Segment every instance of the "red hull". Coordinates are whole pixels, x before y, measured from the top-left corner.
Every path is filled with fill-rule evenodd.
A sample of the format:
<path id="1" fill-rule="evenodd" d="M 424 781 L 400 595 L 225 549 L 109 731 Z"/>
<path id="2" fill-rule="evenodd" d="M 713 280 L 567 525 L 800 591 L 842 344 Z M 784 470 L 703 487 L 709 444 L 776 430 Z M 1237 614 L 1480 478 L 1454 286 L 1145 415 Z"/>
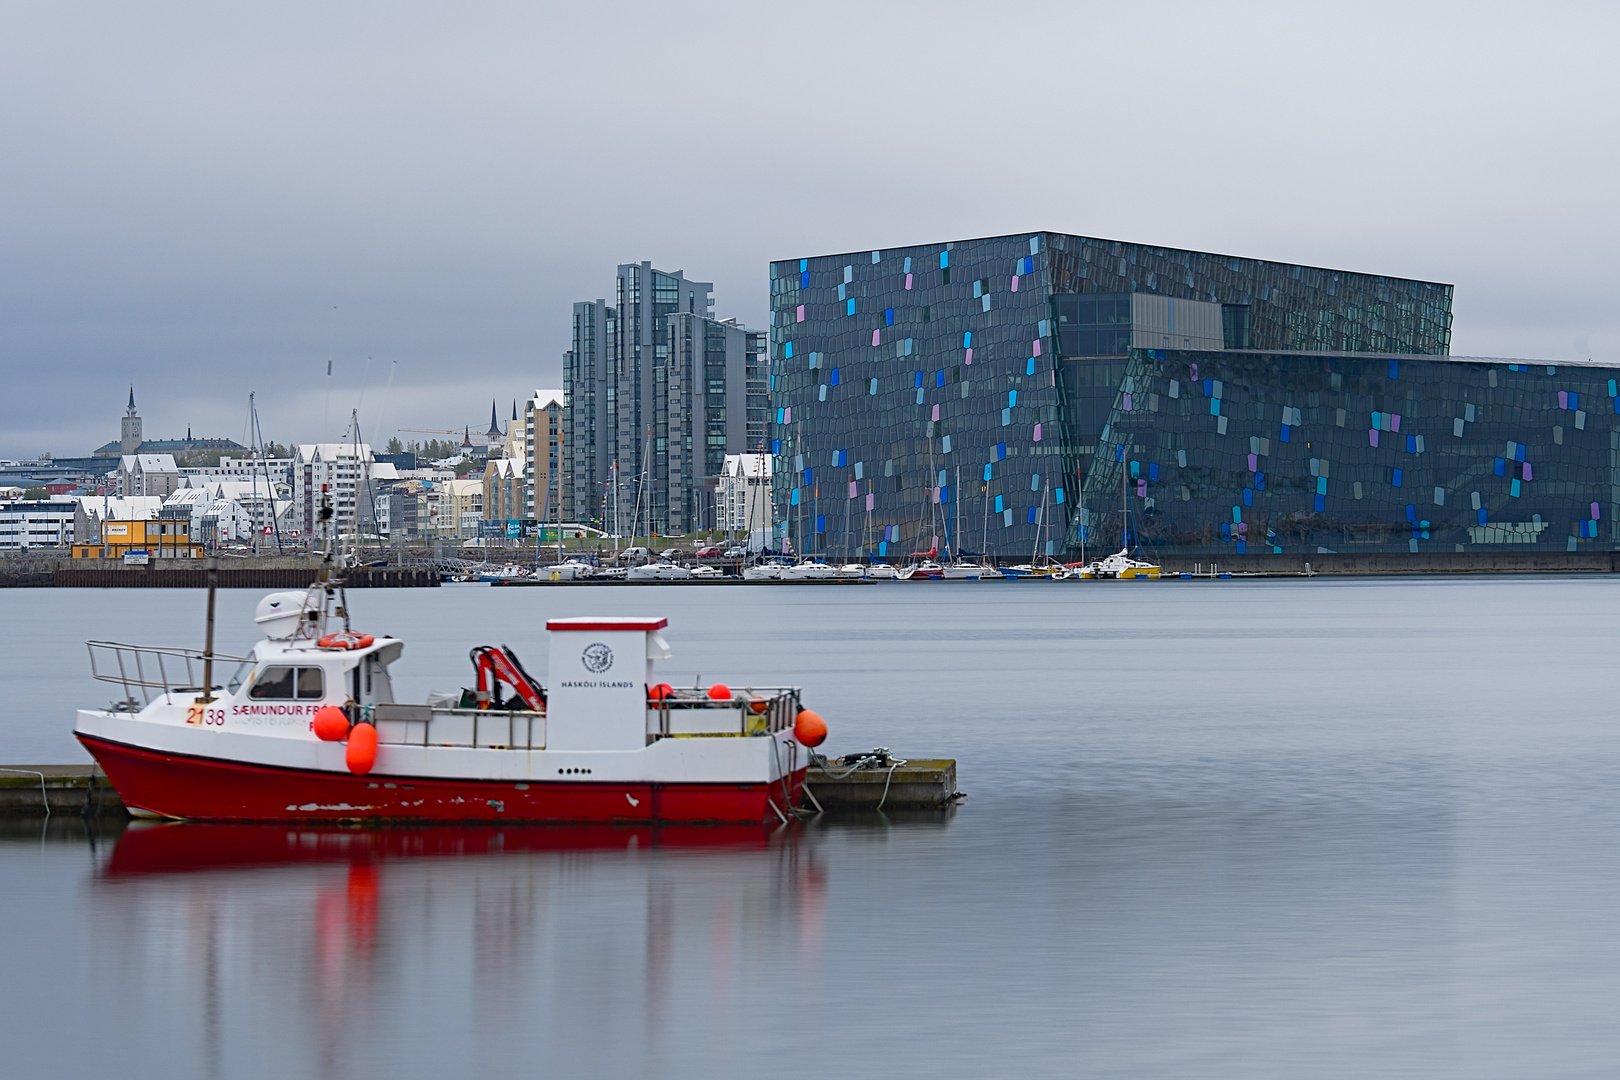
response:
<path id="1" fill-rule="evenodd" d="M 354 776 L 327 772 L 277 768 L 157 752 L 81 734 L 77 736 L 100 764 L 127 807 L 169 817 L 197 820 L 245 822 L 376 820 L 392 821 L 522 823 L 756 823 L 776 819 L 772 807 L 798 803 L 805 772 L 802 768 L 785 781 L 768 784 L 673 784 L 512 781 Z"/>

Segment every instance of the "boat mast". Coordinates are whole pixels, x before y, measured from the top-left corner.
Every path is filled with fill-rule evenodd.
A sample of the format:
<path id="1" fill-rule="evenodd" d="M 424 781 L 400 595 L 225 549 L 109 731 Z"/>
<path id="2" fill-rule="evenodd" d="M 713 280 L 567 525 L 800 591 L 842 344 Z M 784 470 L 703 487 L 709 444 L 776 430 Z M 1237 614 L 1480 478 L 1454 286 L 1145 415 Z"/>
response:
<path id="1" fill-rule="evenodd" d="M 1078 529 L 1080 548 L 1080 560 L 1083 567 L 1086 563 L 1085 554 L 1086 526 L 1084 513 L 1083 492 L 1084 492 L 1082 467 L 1077 465 L 1077 512 L 1079 525 Z"/>
<path id="2" fill-rule="evenodd" d="M 988 526 L 989 485 L 987 481 L 984 486 L 983 524 L 982 528 L 981 545 L 982 550 L 981 557 L 988 563 L 988 547 L 987 542 Z"/>
<path id="3" fill-rule="evenodd" d="M 954 518 L 958 534 L 958 558 L 961 558 L 960 543 L 961 520 L 960 515 L 960 466 L 958 465 L 955 470 L 954 512 Z"/>

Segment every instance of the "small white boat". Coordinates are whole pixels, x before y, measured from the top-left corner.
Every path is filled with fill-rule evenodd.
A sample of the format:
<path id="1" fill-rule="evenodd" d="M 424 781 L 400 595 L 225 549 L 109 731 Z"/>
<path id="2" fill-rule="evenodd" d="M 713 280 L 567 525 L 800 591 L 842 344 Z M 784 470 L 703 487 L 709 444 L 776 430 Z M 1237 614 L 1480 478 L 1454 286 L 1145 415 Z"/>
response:
<path id="1" fill-rule="evenodd" d="M 994 567 L 984 564 L 976 563 L 966 559 L 959 559 L 944 566 L 944 579 L 949 580 L 985 580 L 1002 579 L 1002 573 Z"/>
<path id="2" fill-rule="evenodd" d="M 762 563 L 747 567 L 743 570 L 742 577 L 746 580 L 754 581 L 767 580 L 781 580 L 785 570 L 790 568 L 794 565 L 786 559 L 775 558 Z"/>
<path id="3" fill-rule="evenodd" d="M 908 566 L 898 572 L 897 576 L 902 580 L 941 580 L 944 576 L 944 567 L 932 559 L 925 559 L 919 562 Z"/>
<path id="4" fill-rule="evenodd" d="M 704 578 L 715 579 L 722 578 L 726 576 L 722 570 L 718 567 L 710 565 L 699 565 L 694 567 L 690 568 L 690 576 L 694 578 Z"/>
<path id="5" fill-rule="evenodd" d="M 866 569 L 865 577 L 875 580 L 895 580 L 899 576 L 895 567 L 885 562 L 873 562 Z"/>
<path id="6" fill-rule="evenodd" d="M 571 559 L 564 562 L 538 568 L 533 574 L 534 580 L 555 582 L 562 581 L 587 580 L 595 575 L 596 567 L 577 559 Z"/>
<path id="7" fill-rule="evenodd" d="M 810 558 L 806 558 L 797 563 L 781 570 L 780 580 L 788 581 L 807 580 L 823 580 L 839 577 L 838 572 L 830 565 L 822 561 Z"/>
<path id="8" fill-rule="evenodd" d="M 1073 575 L 1081 579 L 1110 579 L 1159 578 L 1162 569 L 1156 564 L 1131 558 L 1127 549 L 1123 549 L 1115 554 L 1081 567 Z"/>
<path id="9" fill-rule="evenodd" d="M 687 580 L 692 577 L 692 572 L 687 568 L 671 562 L 658 562 L 645 564 L 630 568 L 625 576 L 628 581 L 658 581 Z"/>
<path id="10" fill-rule="evenodd" d="M 840 565 L 837 569 L 837 576 L 845 578 L 863 578 L 868 576 L 868 569 L 864 564 L 852 562 Z"/>

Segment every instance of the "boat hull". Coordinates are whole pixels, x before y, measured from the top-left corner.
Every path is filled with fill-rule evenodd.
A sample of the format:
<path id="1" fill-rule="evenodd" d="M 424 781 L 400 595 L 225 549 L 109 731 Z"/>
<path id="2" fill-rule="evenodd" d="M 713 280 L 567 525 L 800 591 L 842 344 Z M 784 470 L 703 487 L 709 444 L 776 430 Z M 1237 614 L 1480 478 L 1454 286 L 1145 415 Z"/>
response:
<path id="1" fill-rule="evenodd" d="M 238 822 L 334 821 L 585 823 L 759 823 L 799 803 L 805 772 L 802 768 L 774 782 L 734 783 L 678 783 L 490 780 L 393 776 L 360 776 L 319 770 L 279 767 L 153 750 L 77 732 L 78 739 L 97 760 L 131 812 L 191 820 Z"/>

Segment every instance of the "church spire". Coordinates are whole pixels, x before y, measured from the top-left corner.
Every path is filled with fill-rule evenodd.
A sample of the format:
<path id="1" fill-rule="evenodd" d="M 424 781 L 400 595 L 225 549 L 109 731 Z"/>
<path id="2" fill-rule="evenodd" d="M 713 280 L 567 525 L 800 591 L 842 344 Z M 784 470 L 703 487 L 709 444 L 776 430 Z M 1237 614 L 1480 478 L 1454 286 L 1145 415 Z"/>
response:
<path id="1" fill-rule="evenodd" d="M 491 423 L 490 428 L 487 434 L 491 439 L 497 439 L 501 437 L 502 433 L 498 425 L 496 401 L 492 398 L 491 415 Z"/>
<path id="2" fill-rule="evenodd" d="M 131 384 L 129 391 L 128 406 L 129 411 L 132 415 L 136 407 L 133 392 L 133 388 Z"/>

